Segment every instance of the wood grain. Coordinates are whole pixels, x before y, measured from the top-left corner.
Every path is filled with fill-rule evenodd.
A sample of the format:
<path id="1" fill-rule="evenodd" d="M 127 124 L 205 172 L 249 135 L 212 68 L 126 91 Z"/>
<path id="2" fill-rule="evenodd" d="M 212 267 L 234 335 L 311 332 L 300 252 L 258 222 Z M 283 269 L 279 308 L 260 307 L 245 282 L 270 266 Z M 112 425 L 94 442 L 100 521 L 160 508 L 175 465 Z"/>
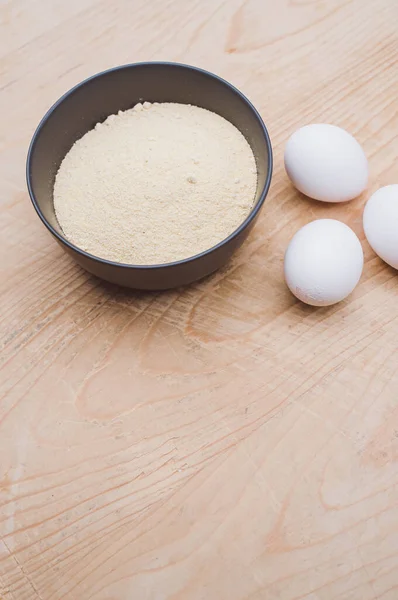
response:
<path id="1" fill-rule="evenodd" d="M 0 595 L 2 600 L 390 600 L 398 599 L 398 275 L 373 255 L 364 238 L 360 219 L 365 199 L 380 186 L 398 181 L 397 109 L 398 81 L 397 0 L 116 0 L 2 0 L 0 7 L 0 196 L 1 200 L 0 511 Z M 79 269 L 55 244 L 35 216 L 25 189 L 24 164 L 29 139 L 42 114 L 63 92 L 88 75 L 119 63 L 155 59 L 183 61 L 212 70 L 236 84 L 257 105 L 269 128 L 275 149 L 275 174 L 268 202 L 249 240 L 225 270 L 189 288 L 158 294 L 139 294 L 104 284 Z M 329 309 L 311 309 L 296 302 L 286 290 L 282 275 L 283 252 L 293 232 L 312 218 L 335 216 L 352 226 L 363 241 L 366 261 L 363 279 L 350 300 Z M 341 125 L 358 137 L 371 161 L 371 183 L 364 196 L 345 206 L 322 206 L 297 194 L 289 185 L 281 163 L 284 143 L 295 127 L 320 120 Z"/>

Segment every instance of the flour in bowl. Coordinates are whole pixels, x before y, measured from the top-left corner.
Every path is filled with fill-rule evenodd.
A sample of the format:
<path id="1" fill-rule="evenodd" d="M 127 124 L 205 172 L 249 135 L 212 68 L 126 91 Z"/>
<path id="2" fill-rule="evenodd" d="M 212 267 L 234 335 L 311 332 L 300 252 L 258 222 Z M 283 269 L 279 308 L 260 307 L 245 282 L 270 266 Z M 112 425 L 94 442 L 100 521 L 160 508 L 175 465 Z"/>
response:
<path id="1" fill-rule="evenodd" d="M 109 117 L 77 141 L 64 158 L 57 174 L 54 187 L 54 205 L 57 218 L 66 238 L 78 247 L 95 256 L 122 263 L 141 265 L 159 264 L 181 260 L 205 251 L 229 236 L 247 217 L 253 205 L 257 183 L 257 171 L 254 157 L 248 142 L 235 126 L 215 113 L 195 106 L 175 103 L 144 103 Z"/>

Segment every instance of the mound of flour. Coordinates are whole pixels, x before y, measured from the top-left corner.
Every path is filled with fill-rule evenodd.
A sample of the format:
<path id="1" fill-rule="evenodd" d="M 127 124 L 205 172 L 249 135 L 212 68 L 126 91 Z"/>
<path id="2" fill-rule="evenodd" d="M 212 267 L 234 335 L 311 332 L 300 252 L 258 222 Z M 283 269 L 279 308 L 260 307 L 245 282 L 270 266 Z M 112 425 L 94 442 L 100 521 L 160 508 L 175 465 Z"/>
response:
<path id="1" fill-rule="evenodd" d="M 73 244 L 96 256 L 123 263 L 142 265 L 159 264 L 183 259 L 207 250 L 227 237 L 243 222 L 252 207 L 256 190 L 257 174 L 254 156 L 245 138 L 231 123 L 212 112 L 192 105 L 144 102 L 129 110 L 110 116 L 76 142 L 65 157 L 57 174 L 54 187 L 54 203 L 57 219 L 65 235 Z"/>

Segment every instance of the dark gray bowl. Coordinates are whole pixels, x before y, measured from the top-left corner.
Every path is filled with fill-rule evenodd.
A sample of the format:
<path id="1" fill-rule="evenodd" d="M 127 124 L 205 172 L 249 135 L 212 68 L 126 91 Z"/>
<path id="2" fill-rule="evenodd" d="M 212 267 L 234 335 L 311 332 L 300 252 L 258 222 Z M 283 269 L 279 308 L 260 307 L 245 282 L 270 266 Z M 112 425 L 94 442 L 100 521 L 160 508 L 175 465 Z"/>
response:
<path id="1" fill-rule="evenodd" d="M 59 243 L 81 266 L 94 275 L 113 283 L 138 289 L 155 290 L 171 288 L 191 283 L 213 272 L 226 263 L 236 249 L 243 243 L 254 223 L 264 202 L 270 186 L 272 173 L 272 149 L 268 133 L 260 116 L 252 104 L 234 87 L 224 80 L 206 71 L 189 66 L 174 63 L 150 62 L 122 66 L 97 74 L 74 87 L 57 101 L 42 119 L 32 139 L 27 156 L 27 185 L 32 202 L 40 218 Z M 244 135 L 252 148 L 256 161 L 258 173 L 257 191 L 252 211 L 238 229 L 227 238 L 205 252 L 181 261 L 159 265 L 141 266 L 117 263 L 96 257 L 76 247 L 65 238 L 55 216 L 53 201 L 53 185 L 60 163 L 75 141 L 112 113 L 130 108 L 142 100 L 153 102 L 171 102 L 193 104 L 210 110 L 224 117 L 236 126 Z"/>

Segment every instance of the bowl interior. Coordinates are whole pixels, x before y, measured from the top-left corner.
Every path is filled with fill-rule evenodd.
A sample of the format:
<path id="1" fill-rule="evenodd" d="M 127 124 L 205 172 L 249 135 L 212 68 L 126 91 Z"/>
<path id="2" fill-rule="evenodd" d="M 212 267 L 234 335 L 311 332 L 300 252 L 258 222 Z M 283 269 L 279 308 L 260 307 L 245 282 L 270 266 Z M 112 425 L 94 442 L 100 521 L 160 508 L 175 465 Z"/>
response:
<path id="1" fill-rule="evenodd" d="M 247 139 L 255 156 L 258 173 L 257 191 L 253 207 L 260 201 L 269 170 L 270 159 L 267 135 L 256 113 L 239 92 L 222 80 L 196 68 L 169 63 L 142 63 L 114 69 L 95 76 L 78 85 L 59 100 L 45 116 L 34 137 L 28 161 L 28 176 L 37 207 L 47 222 L 60 236 L 64 237 L 55 215 L 53 203 L 53 187 L 56 174 L 64 157 L 75 141 L 112 113 L 131 108 L 138 102 L 173 102 L 197 105 L 219 114 L 235 125 Z"/>

